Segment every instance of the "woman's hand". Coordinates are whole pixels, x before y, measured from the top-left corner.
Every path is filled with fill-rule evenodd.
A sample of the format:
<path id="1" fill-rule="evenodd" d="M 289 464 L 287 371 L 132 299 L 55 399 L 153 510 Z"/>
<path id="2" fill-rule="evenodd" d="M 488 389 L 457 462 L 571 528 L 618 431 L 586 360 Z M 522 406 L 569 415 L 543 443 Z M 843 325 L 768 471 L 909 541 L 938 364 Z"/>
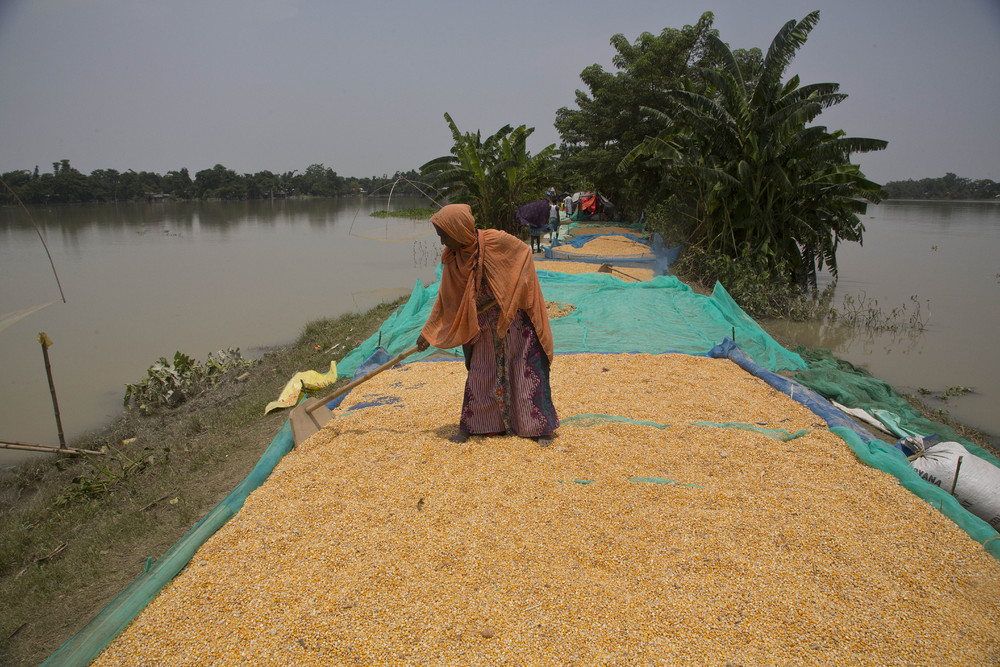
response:
<path id="1" fill-rule="evenodd" d="M 418 337 L 416 344 L 418 351 L 425 351 L 430 346 L 429 342 L 428 342 L 421 333 Z"/>

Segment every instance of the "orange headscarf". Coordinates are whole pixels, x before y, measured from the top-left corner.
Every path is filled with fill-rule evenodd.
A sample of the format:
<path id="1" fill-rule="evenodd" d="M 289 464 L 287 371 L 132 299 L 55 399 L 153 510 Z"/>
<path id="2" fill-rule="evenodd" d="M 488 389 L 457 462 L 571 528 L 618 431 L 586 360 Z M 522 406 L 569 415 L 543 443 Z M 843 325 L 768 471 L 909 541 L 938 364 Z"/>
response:
<path id="1" fill-rule="evenodd" d="M 421 333 L 432 346 L 445 349 L 471 342 L 479 333 L 476 300 L 479 285 L 485 279 L 500 307 L 498 335 L 503 338 L 518 310 L 525 310 L 550 361 L 553 356 L 553 341 L 545 303 L 537 277 L 530 248 L 518 238 L 499 230 L 476 230 L 471 208 L 464 203 L 444 206 L 430 221 L 463 246 L 456 251 L 446 247 L 442 255 L 443 270 L 438 295 L 426 324 Z"/>

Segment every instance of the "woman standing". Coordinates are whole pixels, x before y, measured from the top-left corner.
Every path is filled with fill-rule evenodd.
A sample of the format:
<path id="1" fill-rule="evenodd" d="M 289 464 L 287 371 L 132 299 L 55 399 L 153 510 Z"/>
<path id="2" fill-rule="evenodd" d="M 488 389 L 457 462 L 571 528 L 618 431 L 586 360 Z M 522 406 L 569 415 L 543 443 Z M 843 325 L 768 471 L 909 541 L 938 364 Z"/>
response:
<path id="1" fill-rule="evenodd" d="M 549 370 L 553 355 L 553 341 L 544 299 L 535 271 L 531 250 L 521 240 L 501 230 L 477 230 L 470 207 L 463 203 L 443 207 L 431 220 L 445 248 L 442 254 L 442 275 L 437 299 L 417 341 L 418 349 L 424 350 L 431 345 L 445 349 L 462 345 L 468 372 L 458 434 L 454 441 L 462 442 L 471 434 L 513 434 L 538 440 L 543 446 L 549 444 L 559 422 L 551 397 Z"/>

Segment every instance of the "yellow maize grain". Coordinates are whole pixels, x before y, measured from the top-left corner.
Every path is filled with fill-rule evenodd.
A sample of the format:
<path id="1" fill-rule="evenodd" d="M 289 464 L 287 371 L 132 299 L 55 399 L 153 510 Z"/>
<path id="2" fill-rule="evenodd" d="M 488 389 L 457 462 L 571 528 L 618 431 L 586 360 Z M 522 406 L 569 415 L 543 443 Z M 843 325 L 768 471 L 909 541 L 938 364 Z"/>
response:
<path id="1" fill-rule="evenodd" d="M 607 256 L 611 257 L 618 256 L 647 256 L 652 257 L 649 246 L 632 240 L 622 236 L 611 235 L 607 236 L 600 236 L 585 243 L 579 248 L 568 245 L 558 245 L 558 251 L 572 255 Z"/>
<path id="2" fill-rule="evenodd" d="M 461 362 L 414 363 L 379 375 L 352 392 L 328 426 L 290 452 L 232 520 L 202 546 L 189 564 L 98 658 L 94 665 L 564 664 L 816 665 L 987 665 L 1000 659 L 1000 564 L 944 516 L 882 472 L 863 465 L 817 416 L 728 361 L 681 355 L 580 355 L 556 356 L 551 378 L 554 401 L 564 423 L 549 448 L 518 437 L 475 438 L 453 445 L 466 371 Z M 782 440 L 754 430 L 706 427 L 698 422 L 742 424 L 797 436 Z M 594 414 L 624 417 L 635 422 L 574 419 Z M 351 411 L 352 406 L 378 398 L 382 404 Z"/>
<path id="3" fill-rule="evenodd" d="M 545 270 L 570 274 L 576 274 L 592 272 L 598 272 L 602 265 L 601 263 L 587 262 L 580 262 L 565 260 L 535 260 L 535 270 Z M 651 281 L 654 276 L 654 270 L 649 268 L 637 267 L 626 265 L 617 266 L 613 264 L 608 264 L 611 268 L 611 274 L 627 282 Z"/>

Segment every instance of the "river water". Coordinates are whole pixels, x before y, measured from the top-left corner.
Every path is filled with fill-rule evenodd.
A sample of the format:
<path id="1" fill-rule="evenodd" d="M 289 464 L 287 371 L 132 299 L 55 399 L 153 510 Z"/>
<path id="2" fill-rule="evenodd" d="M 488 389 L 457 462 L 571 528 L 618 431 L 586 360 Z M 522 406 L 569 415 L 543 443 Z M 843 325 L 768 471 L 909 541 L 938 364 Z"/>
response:
<path id="1" fill-rule="evenodd" d="M 386 199 L 342 199 L 37 207 L 27 212 L 9 206 L 0 212 L 0 440 L 58 445 L 58 435 L 38 334 L 45 331 L 55 344 L 48 350 L 66 439 L 100 428 L 120 413 L 125 385 L 142 379 L 151 362 L 179 351 L 203 362 L 212 351 L 238 346 L 246 358 L 257 358 L 266 348 L 292 342 L 309 320 L 364 311 L 381 302 L 410 293 L 416 281 L 431 282 L 441 248 L 428 222 L 372 218 L 371 212 L 388 208 Z M 920 333 L 873 334 L 813 323 L 804 325 L 767 324 L 779 337 L 813 347 L 826 347 L 904 391 L 943 391 L 958 385 L 975 391 L 942 404 L 954 418 L 995 434 L 1000 433 L 998 364 L 992 357 L 993 334 L 1000 322 L 1000 205 L 991 203 L 890 202 L 868 209 L 864 247 L 853 244 L 841 250 L 837 301 L 845 295 L 876 301 L 885 312 L 918 299 L 926 329 Z M 392 198 L 391 209 L 427 205 L 422 201 Z M 0 448 L 0 465 L 25 457 Z M 45 304 L 43 308 L 16 320 L 16 315 Z M 46 245 L 59 278 L 58 284 L 46 253 Z"/>
<path id="2" fill-rule="evenodd" d="M 864 327 L 854 329 L 814 323 L 764 322 L 765 327 L 779 338 L 785 338 L 808 347 L 829 349 L 838 357 L 859 365 L 903 392 L 923 396 L 931 408 L 946 411 L 951 418 L 990 433 L 996 443 L 1000 430 L 1000 365 L 992 351 L 1000 321 L 1000 202 L 971 202 L 891 201 L 870 207 L 863 219 L 866 228 L 863 245 L 846 244 L 838 254 L 839 277 L 833 302 L 843 311 L 845 298 L 870 306 L 887 318 L 895 308 L 902 314 L 892 321 L 904 325 L 913 315 L 926 326 L 921 332 L 905 326 L 899 330 L 878 332 Z M 971 392 L 941 399 L 952 387 L 970 388 Z"/>
<path id="3" fill-rule="evenodd" d="M 58 445 L 58 433 L 38 333 L 45 331 L 53 341 L 49 354 L 63 428 L 67 439 L 100 428 L 121 412 L 125 385 L 143 379 L 147 368 L 161 356 L 171 361 L 176 350 L 204 363 L 210 352 L 239 347 L 245 358 L 257 358 L 266 348 L 294 341 L 307 321 L 367 310 L 380 303 L 410 293 L 417 281 L 432 282 L 441 247 L 428 221 L 372 218 L 372 211 L 429 205 L 427 201 L 394 197 L 390 200 L 373 198 L 71 206 L 22 209 L 0 208 L 0 328 L 0 370 L 0 440 Z M 0 464 L 23 459 L 27 455 L 0 448 Z M 11 324 L 11 314 L 49 303 L 46 307 Z M 44 247 L 48 246 L 58 283 Z M 59 283 L 67 301 L 60 298 Z"/>

